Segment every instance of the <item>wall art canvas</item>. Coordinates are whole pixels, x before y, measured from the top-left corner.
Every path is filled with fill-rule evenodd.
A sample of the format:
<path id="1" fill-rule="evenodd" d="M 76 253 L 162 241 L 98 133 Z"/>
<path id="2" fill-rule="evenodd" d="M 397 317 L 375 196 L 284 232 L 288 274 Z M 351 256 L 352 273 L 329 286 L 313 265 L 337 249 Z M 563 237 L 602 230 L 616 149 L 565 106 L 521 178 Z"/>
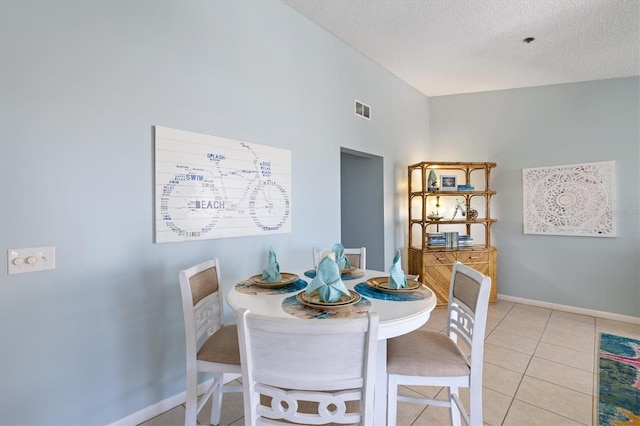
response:
<path id="1" fill-rule="evenodd" d="M 615 196 L 615 161 L 589 163 L 523 169 L 523 200 L 524 234 L 605 237 L 616 237 Z"/>
<path id="2" fill-rule="evenodd" d="M 287 150 L 185 131 L 155 126 L 155 237 L 156 243 L 283 233 L 291 233 L 291 152 Z"/>

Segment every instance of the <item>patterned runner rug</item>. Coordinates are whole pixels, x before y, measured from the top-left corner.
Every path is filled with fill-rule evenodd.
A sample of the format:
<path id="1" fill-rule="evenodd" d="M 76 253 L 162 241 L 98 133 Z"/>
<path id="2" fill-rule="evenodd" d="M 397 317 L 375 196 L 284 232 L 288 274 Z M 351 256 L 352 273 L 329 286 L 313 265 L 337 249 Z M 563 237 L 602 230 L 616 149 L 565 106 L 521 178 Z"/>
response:
<path id="1" fill-rule="evenodd" d="M 599 425 L 606 426 L 640 425 L 640 340 L 602 333 L 600 342 L 599 359 Z"/>

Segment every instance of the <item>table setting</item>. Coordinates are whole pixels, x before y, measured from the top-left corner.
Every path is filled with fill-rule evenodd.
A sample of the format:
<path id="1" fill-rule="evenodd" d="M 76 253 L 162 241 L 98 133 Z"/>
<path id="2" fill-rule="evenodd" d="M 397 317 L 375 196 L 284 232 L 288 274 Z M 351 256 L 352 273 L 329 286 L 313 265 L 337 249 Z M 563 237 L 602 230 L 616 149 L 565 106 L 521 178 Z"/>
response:
<path id="1" fill-rule="evenodd" d="M 237 283 L 235 287 L 236 291 L 247 294 L 263 294 L 267 295 L 288 293 L 300 290 L 307 286 L 307 282 L 299 278 L 297 274 L 285 272 L 280 273 L 280 267 L 274 250 L 270 247 L 268 265 L 264 268 L 262 273 L 250 277 L 246 280 Z"/>
<path id="2" fill-rule="evenodd" d="M 368 269 L 359 270 L 362 275 L 351 279 L 352 274 L 343 273 L 347 266 L 339 266 L 340 256 L 328 255 L 323 265 L 321 260 L 313 270 L 313 277 L 306 269 L 281 271 L 274 252 L 270 249 L 269 262 L 260 275 L 251 277 L 237 284 L 227 295 L 227 303 L 233 310 L 246 309 L 257 314 L 274 318 L 308 320 L 320 320 L 336 318 L 355 318 L 366 315 L 369 310 L 379 315 L 376 378 L 376 388 L 381 390 L 375 392 L 375 416 L 382 425 L 386 417 L 386 340 L 408 333 L 420 327 L 427 322 L 438 301 L 434 293 L 412 276 L 408 276 L 402 271 L 400 255 L 398 251 L 388 272 Z M 299 278 L 295 281 L 285 284 L 295 276 Z"/>
<path id="3" fill-rule="evenodd" d="M 336 243 L 332 250 L 323 251 L 320 262 L 314 269 L 304 271 L 303 276 L 312 281 L 303 279 L 295 272 L 280 272 L 280 265 L 273 247 L 269 249 L 268 262 L 261 274 L 257 274 L 236 284 L 235 290 L 243 294 L 256 295 L 281 295 L 286 296 L 281 302 L 281 309 L 288 314 L 300 318 L 334 318 L 357 317 L 363 315 L 373 307 L 370 299 L 398 302 L 418 301 L 434 297 L 433 292 L 412 276 L 408 278 L 402 269 L 400 250 L 396 252 L 388 275 L 366 277 L 368 272 L 353 267 L 344 253 L 344 248 L 341 243 Z M 347 286 L 346 282 L 358 279 L 363 280 Z"/>
<path id="4" fill-rule="evenodd" d="M 326 256 L 334 260 L 338 266 L 341 276 L 343 280 L 351 280 L 364 277 L 364 271 L 352 265 L 349 259 L 345 254 L 344 247 L 341 243 L 335 243 L 332 250 L 323 251 L 321 255 L 321 262 Z M 305 271 L 304 275 L 309 278 L 314 279 L 317 273 L 317 266 L 316 268 Z"/>
<path id="5" fill-rule="evenodd" d="M 414 301 L 428 298 L 433 296 L 433 292 L 416 279 L 407 277 L 401 266 L 401 257 L 399 249 L 395 255 L 389 272 L 389 276 L 374 277 L 356 285 L 355 290 L 359 293 L 364 296 L 382 300 L 403 302 L 401 301 Z"/>
<path id="6" fill-rule="evenodd" d="M 295 297 L 289 297 L 282 301 L 283 310 L 292 315 L 301 318 L 343 318 L 348 317 L 353 318 L 365 315 L 371 308 L 371 303 L 357 292 L 347 288 L 343 281 L 340 266 L 346 264 L 335 260 L 330 256 L 324 256 L 316 269 L 316 274 L 305 290 L 299 292 Z"/>

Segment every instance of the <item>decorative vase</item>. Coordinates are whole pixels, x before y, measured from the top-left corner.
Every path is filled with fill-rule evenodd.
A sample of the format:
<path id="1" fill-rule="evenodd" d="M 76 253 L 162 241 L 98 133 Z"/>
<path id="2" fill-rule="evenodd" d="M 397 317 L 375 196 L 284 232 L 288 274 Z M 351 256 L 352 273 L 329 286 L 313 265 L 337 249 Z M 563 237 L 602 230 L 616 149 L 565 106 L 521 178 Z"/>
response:
<path id="1" fill-rule="evenodd" d="M 432 170 L 430 170 L 430 172 L 428 176 L 428 184 L 429 190 L 436 190 L 438 189 L 437 184 L 437 178 L 435 172 Z"/>

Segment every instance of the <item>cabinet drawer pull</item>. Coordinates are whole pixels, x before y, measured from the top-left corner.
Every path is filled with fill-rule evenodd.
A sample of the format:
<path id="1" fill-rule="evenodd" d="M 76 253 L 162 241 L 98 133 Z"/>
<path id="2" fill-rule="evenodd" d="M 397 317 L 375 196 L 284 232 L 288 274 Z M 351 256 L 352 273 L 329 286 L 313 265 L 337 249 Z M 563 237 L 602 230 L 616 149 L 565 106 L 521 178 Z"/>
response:
<path id="1" fill-rule="evenodd" d="M 441 261 L 442 260 L 446 260 L 446 258 L 438 257 L 435 259 Z"/>
<path id="2" fill-rule="evenodd" d="M 470 260 L 474 259 L 478 259 L 478 256 L 469 256 L 469 259 L 472 259 Z"/>

